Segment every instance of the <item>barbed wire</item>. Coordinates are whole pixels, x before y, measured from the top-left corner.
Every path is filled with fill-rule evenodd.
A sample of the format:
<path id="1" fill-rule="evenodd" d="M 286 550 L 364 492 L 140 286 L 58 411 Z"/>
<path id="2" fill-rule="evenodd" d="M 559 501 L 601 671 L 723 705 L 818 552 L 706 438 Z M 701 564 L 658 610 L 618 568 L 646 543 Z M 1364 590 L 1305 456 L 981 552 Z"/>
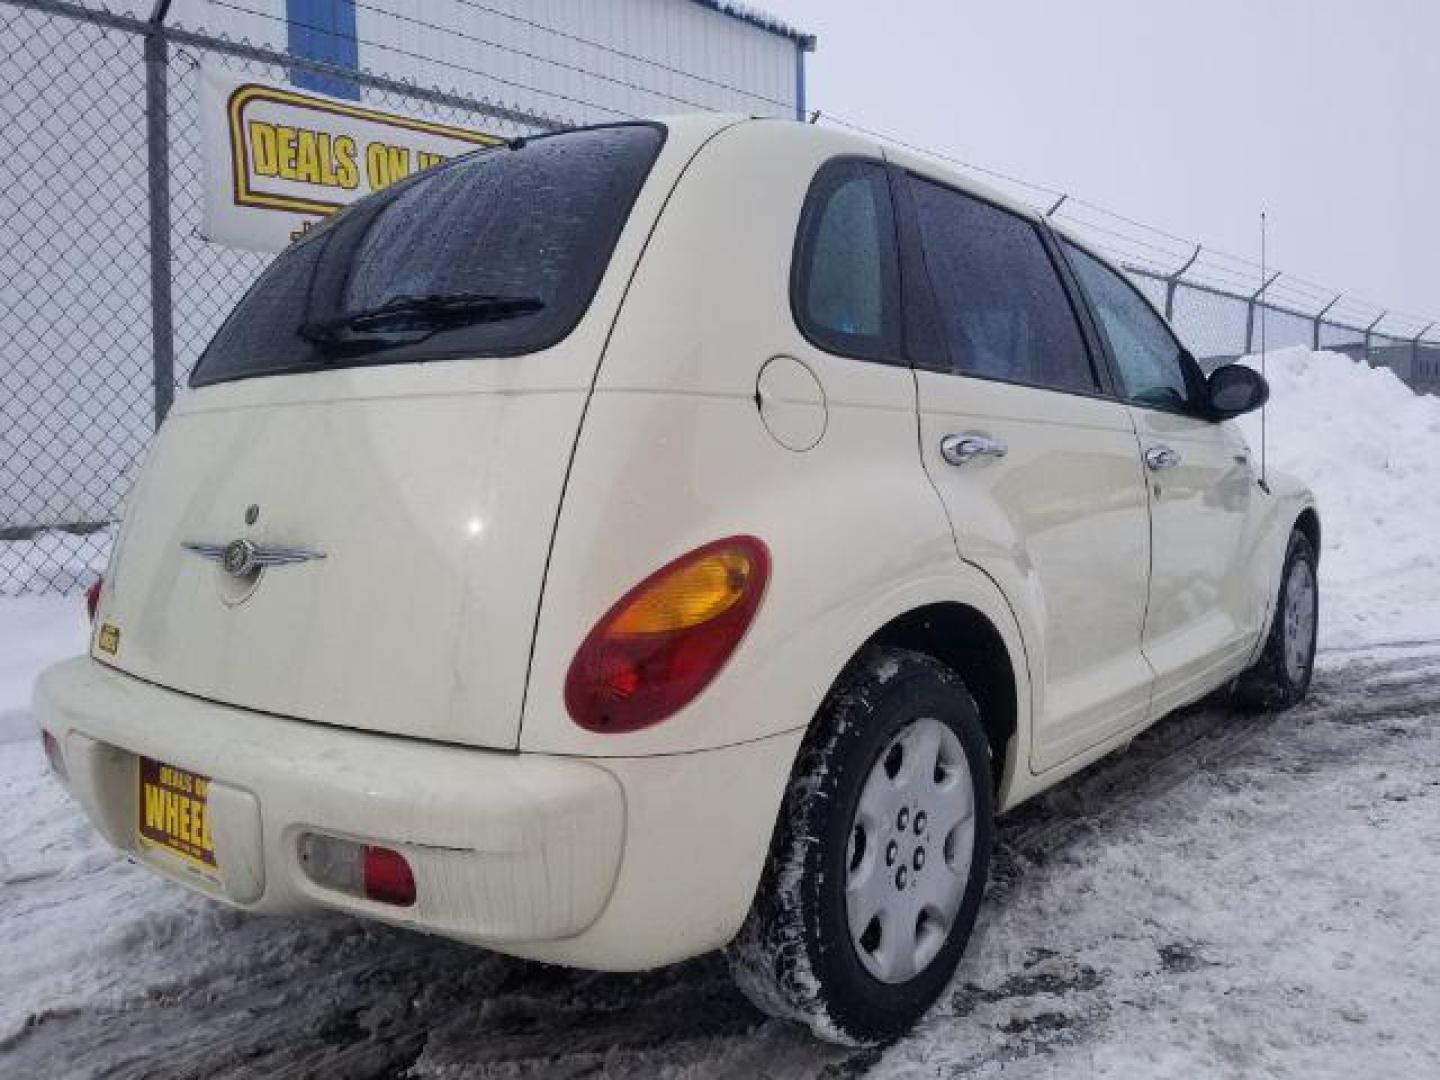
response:
<path id="1" fill-rule="evenodd" d="M 1055 220 L 1085 233 L 1086 239 L 1129 268 L 1169 281 L 1183 266 L 1183 275 L 1176 280 L 1246 297 L 1262 288 L 1261 268 L 1257 260 L 1192 240 L 1078 195 L 891 134 L 834 114 L 816 113 L 832 124 L 961 169 L 992 182 L 1009 186 L 1011 196 L 1055 215 Z M 579 95 L 533 85 L 512 77 L 325 26 L 268 12 L 231 0 L 211 0 L 215 6 L 279 24 L 296 26 L 361 46 L 614 117 L 634 119 L 637 113 Z M 371 0 L 356 0 L 356 8 L 442 35 L 457 37 L 535 64 L 545 65 L 626 90 L 700 111 L 717 111 L 715 106 L 684 95 L 487 38 L 455 26 L 388 8 Z M 1346 290 L 1339 290 L 1285 271 L 1265 288 L 1266 301 L 1301 310 L 1346 313 L 1367 324 L 1378 312 L 1390 326 L 1427 327 L 1431 319 L 1384 307 Z M 452 0 L 457 4 L 585 47 L 732 94 L 787 110 L 794 104 L 704 75 L 476 0 Z"/>
<path id="2" fill-rule="evenodd" d="M 0 0 L 0 22 L 12 47 L 0 52 L 0 75 L 14 183 L 0 187 L 0 218 L 13 225 L 0 252 L 0 312 L 17 330 L 0 343 L 0 417 L 13 449 L 0 459 L 0 538 L 23 542 L 0 571 L 0 594 L 81 588 L 102 563 L 131 469 L 164 408 L 154 388 L 182 379 L 237 299 L 269 262 L 269 254 L 210 243 L 201 232 L 207 192 L 202 145 L 200 58 L 242 77 L 283 83 L 303 72 L 346 81 L 373 107 L 517 136 L 630 114 L 620 106 L 646 101 L 614 89 L 669 64 L 587 72 L 622 52 L 556 28 L 560 62 L 545 66 L 544 23 L 513 15 L 535 33 L 515 33 L 523 63 L 501 62 L 502 77 L 484 69 L 493 56 L 481 36 L 443 25 L 467 17 L 455 8 L 420 32 L 380 29 L 396 43 L 354 39 L 358 55 L 347 64 L 289 53 L 276 23 L 332 33 L 305 21 L 291 23 L 264 10 L 274 0 L 214 0 L 215 5 L 267 23 L 226 19 L 236 36 L 168 22 L 159 30 L 141 14 L 124 15 L 63 0 Z M 1268 314 L 1271 346 L 1319 344 L 1395 371 L 1414 385 L 1440 388 L 1440 344 L 1400 335 L 1405 315 L 1388 315 L 1376 330 L 1375 311 L 1302 278 L 1282 278 L 1255 304 L 1259 275 L 1244 261 L 1098 206 L 1045 185 L 852 124 L 877 146 L 888 143 L 951 165 L 1047 212 L 1128 270 L 1137 287 L 1170 315 L 1178 334 L 1210 366 L 1249 353 Z M 656 81 L 678 93 L 643 87 L 657 101 L 705 98 L 704 77 L 671 84 L 668 75 Z M 168 67 L 143 63 L 139 42 L 157 38 L 169 48 Z M 401 18 L 410 6 L 405 0 L 362 0 L 361 10 Z M 167 80 L 167 107 L 146 113 L 147 80 Z M 459 40 L 453 61 L 427 55 L 433 33 Z M 91 179 L 57 195 L 51 178 L 69 168 Z M 156 304 L 156 275 L 167 275 L 174 304 Z M 157 236 L 168 238 L 168 254 L 158 267 L 147 257 Z M 456 0 L 467 8 L 503 14 L 478 0 Z M 163 159 L 150 152 L 159 136 L 168 150 Z M 157 180 L 170 197 L 161 204 L 153 198 Z M 439 7 L 413 5 L 431 19 Z M 562 74 L 578 68 L 594 81 Z"/>
<path id="3" fill-rule="evenodd" d="M 213 6 L 278 23 L 326 33 L 370 48 L 392 53 L 426 64 L 439 66 L 521 90 L 577 105 L 589 109 L 595 109 L 623 119 L 638 119 L 637 115 L 620 109 L 590 101 L 557 91 L 543 89 L 487 71 L 405 49 L 395 45 L 362 39 L 349 35 L 335 33 L 331 28 L 257 10 L 226 0 L 209 0 Z"/>
<path id="4" fill-rule="evenodd" d="M 1199 256 L 1187 266 L 1181 281 L 1248 297 L 1263 287 L 1260 262 L 1197 242 L 1050 185 L 1026 179 L 903 138 L 821 110 L 815 118 L 1027 192 L 1046 196 L 1046 200 L 1010 193 L 1043 212 L 1052 212 L 1061 223 L 1109 238 L 1103 243 L 1093 234 L 1085 238 L 1128 269 L 1137 270 L 1158 279 L 1169 280 L 1199 247 Z M 1346 290 L 1338 290 L 1285 271 L 1265 288 L 1266 306 L 1289 314 L 1304 315 L 1307 310 L 1313 314 L 1328 306 L 1332 312 L 1347 311 L 1366 321 L 1378 314 L 1393 327 L 1401 323 L 1413 330 L 1434 327 L 1438 322 L 1419 315 L 1388 308 Z M 1075 205 L 1146 234 L 1143 238 L 1074 214 Z M 1160 241 L 1183 245 L 1183 250 L 1169 248 Z M 1169 265 L 1157 261 L 1156 255 L 1170 259 Z"/>
<path id="5" fill-rule="evenodd" d="M 555 27 L 473 0 L 453 0 L 458 4 L 537 30 L 555 37 L 582 45 L 628 61 L 645 65 L 664 72 L 745 96 L 788 110 L 794 108 L 794 103 L 775 98 L 691 72 L 655 59 L 634 53 Z"/>
<path id="6" fill-rule="evenodd" d="M 1138 268 L 1167 277 L 1185 264 L 1185 280 L 1247 295 L 1261 287 L 1261 267 L 1257 260 L 1192 240 L 1080 196 L 881 131 L 837 115 L 820 112 L 826 122 L 948 164 L 1027 193 L 1021 200 L 1037 205 L 1036 194 L 1062 209 L 1056 220 L 1116 240 L 1106 253 Z M 438 23 L 363 0 L 355 0 L 357 8 L 429 31 L 455 36 L 531 62 L 543 64 L 633 92 L 703 111 L 716 111 L 711 104 L 470 33 L 460 27 Z M 565 93 L 548 90 L 475 68 L 321 26 L 260 11 L 229 0 L 211 0 L 218 6 L 279 23 L 287 23 L 426 63 L 435 64 L 498 83 L 625 118 L 635 118 L 637 114 Z M 476 0 L 454 0 L 459 4 L 583 46 L 787 110 L 792 104 L 735 85 L 696 74 L 533 19 L 514 14 Z M 1361 314 L 1387 310 L 1346 290 L 1336 290 L 1286 271 L 1266 288 L 1266 296 L 1297 307 L 1318 309 L 1327 305 Z M 1398 311 L 1386 311 L 1386 319 L 1424 325 L 1428 319 Z M 1101 217 L 1107 224 L 1076 214 L 1076 207 Z M 1343 301 L 1333 303 L 1338 291 Z M 1140 230 L 1139 237 L 1126 230 Z"/>
<path id="7" fill-rule="evenodd" d="M 1036 183 L 962 159 L 956 156 L 911 142 L 890 134 L 880 132 L 821 110 L 816 115 L 819 119 L 855 132 L 964 169 L 1029 190 L 1058 198 L 1066 193 L 1057 189 Z"/>
<path id="8" fill-rule="evenodd" d="M 488 71 L 406 49 L 390 43 L 361 37 L 332 27 L 248 7 L 230 0 L 210 0 L 215 6 L 272 22 L 301 28 L 370 49 L 393 53 L 424 63 L 437 65 L 516 88 L 629 119 L 638 118 L 641 114 L 528 84 Z M 634 93 L 671 102 L 700 111 L 718 111 L 714 105 L 668 91 L 489 39 L 453 26 L 442 24 L 359 0 L 355 0 L 356 8 L 446 36 L 456 37 L 534 63 L 542 64 L 624 89 Z M 718 80 L 695 77 L 717 89 L 776 105 L 790 113 L 794 104 L 764 96 Z M 576 42 L 603 49 L 603 45 L 586 38 L 556 30 L 557 34 Z M 684 73 L 667 65 L 657 65 L 676 74 Z M 520 20 L 531 26 L 543 26 L 530 20 Z"/>
<path id="9" fill-rule="evenodd" d="M 710 111 L 714 106 L 676 94 L 643 85 L 612 75 L 505 44 L 467 32 L 457 27 L 440 24 L 358 0 L 353 0 L 356 8 L 435 32 L 450 35 L 530 61 L 550 66 L 648 96 L 658 97 L 704 111 Z M 727 91 L 751 97 L 759 97 L 723 83 L 711 83 Z M 349 35 L 335 34 L 342 39 L 353 40 Z"/>

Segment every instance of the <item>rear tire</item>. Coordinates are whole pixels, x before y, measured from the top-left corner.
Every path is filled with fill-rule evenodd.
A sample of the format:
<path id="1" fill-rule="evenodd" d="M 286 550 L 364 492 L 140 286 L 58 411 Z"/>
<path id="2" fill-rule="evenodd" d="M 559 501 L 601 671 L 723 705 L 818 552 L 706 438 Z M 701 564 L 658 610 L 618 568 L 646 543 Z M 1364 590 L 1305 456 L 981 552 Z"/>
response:
<path id="1" fill-rule="evenodd" d="M 1237 680 L 1234 697 L 1241 706 L 1255 710 L 1278 711 L 1290 708 L 1302 701 L 1308 691 L 1313 673 L 1318 623 L 1318 584 L 1316 555 L 1308 537 L 1298 531 L 1291 533 L 1270 633 L 1260 659 Z"/>
<path id="2" fill-rule="evenodd" d="M 949 983 L 973 928 L 986 880 L 993 834 L 993 800 L 989 745 L 973 699 L 954 672 L 927 655 L 900 649 L 872 649 L 853 664 L 825 701 L 798 755 L 759 890 L 746 922 L 726 954 L 740 990 L 763 1012 L 805 1023 L 820 1038 L 855 1046 L 885 1041 L 903 1033 L 925 1012 Z"/>

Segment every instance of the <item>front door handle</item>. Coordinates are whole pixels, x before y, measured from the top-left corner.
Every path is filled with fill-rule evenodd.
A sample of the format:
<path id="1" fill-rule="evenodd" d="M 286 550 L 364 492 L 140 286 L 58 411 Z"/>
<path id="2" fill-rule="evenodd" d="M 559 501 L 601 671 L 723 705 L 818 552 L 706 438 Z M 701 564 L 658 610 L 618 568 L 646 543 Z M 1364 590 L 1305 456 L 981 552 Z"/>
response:
<path id="1" fill-rule="evenodd" d="M 1159 471 L 1175 467 L 1181 463 L 1181 455 L 1171 447 L 1163 445 L 1155 445 L 1146 450 L 1144 457 L 1147 467 L 1153 471 Z"/>
<path id="2" fill-rule="evenodd" d="M 1004 440 L 974 433 L 961 435 L 953 434 L 945 436 L 941 441 L 940 450 L 945 461 L 953 465 L 962 466 L 978 458 L 1002 458 L 1008 453 L 1008 446 Z"/>

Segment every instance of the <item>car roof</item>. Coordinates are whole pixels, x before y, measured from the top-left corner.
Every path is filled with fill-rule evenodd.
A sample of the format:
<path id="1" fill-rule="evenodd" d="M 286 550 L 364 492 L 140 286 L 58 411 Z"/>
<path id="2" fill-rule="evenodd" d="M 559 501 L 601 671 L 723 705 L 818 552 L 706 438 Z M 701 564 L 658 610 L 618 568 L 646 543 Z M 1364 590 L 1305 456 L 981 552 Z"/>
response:
<path id="1" fill-rule="evenodd" d="M 656 118 L 669 128 L 717 132 L 732 125 L 756 123 L 787 125 L 797 143 L 807 140 L 821 141 L 837 152 L 882 158 L 899 166 L 939 180 L 950 186 L 1008 210 L 1031 221 L 1041 220 L 1036 209 L 1011 197 L 937 158 L 913 152 L 879 137 L 835 127 L 810 124 L 787 118 L 755 117 L 731 113 L 690 113 Z"/>
<path id="2" fill-rule="evenodd" d="M 731 113 L 692 113 L 658 118 L 669 128 L 695 128 L 700 133 L 715 133 L 738 124 L 759 123 L 788 125 L 796 141 L 823 140 L 827 146 L 841 153 L 880 157 L 904 169 L 914 171 L 997 206 L 1035 224 L 1044 223 L 1058 235 L 1117 272 L 1124 272 L 1112 259 L 1096 249 L 1091 241 L 1062 223 L 1046 217 L 1036 208 L 1012 197 L 939 158 L 899 146 L 880 137 L 830 126 L 815 125 L 784 118 L 754 117 Z"/>

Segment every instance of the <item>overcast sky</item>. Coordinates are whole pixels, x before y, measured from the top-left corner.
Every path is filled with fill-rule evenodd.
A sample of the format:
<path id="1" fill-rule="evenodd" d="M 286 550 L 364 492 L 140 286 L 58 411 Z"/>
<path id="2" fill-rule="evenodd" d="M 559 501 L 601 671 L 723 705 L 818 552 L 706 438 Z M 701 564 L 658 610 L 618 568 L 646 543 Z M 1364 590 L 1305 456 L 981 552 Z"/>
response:
<path id="1" fill-rule="evenodd" d="M 1258 212 L 1268 209 L 1271 265 L 1386 306 L 1440 319 L 1440 71 L 1440 0 L 1049 0 L 764 0 L 764 8 L 819 36 L 819 51 L 808 59 L 810 105 L 894 135 L 1075 194 L 1181 235 L 1258 259 Z"/>

